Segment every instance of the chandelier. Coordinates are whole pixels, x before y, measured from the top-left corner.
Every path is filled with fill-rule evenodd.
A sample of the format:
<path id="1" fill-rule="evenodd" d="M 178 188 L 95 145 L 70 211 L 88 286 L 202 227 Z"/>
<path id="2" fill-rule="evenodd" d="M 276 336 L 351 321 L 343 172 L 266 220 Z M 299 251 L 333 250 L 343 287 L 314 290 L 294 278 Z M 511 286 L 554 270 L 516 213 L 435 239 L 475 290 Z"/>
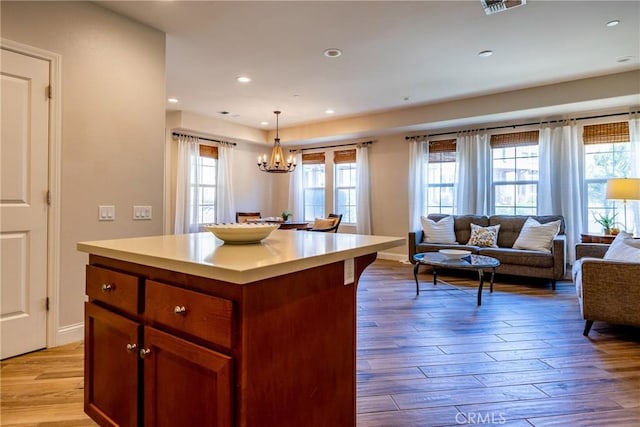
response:
<path id="1" fill-rule="evenodd" d="M 276 136 L 274 140 L 274 144 L 268 163 L 267 160 L 267 155 L 259 156 L 257 164 L 261 171 L 273 173 L 283 173 L 294 172 L 296 165 L 295 161 L 291 155 L 287 159 L 285 163 L 284 158 L 285 160 L 278 133 L 278 115 L 282 112 L 278 111 L 274 111 L 276 118 Z"/>

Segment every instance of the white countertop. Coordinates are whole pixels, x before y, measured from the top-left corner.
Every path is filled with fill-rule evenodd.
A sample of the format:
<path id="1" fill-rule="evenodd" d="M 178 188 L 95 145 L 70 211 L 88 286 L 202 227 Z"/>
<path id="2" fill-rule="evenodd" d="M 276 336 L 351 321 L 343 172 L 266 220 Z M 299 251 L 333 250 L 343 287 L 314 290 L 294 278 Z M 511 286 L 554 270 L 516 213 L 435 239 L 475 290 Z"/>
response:
<path id="1" fill-rule="evenodd" d="M 243 284 L 356 257 L 376 252 L 404 244 L 404 238 L 394 237 L 284 230 L 276 230 L 259 244 L 239 245 L 227 245 L 208 232 L 178 235 L 170 235 L 84 242 L 79 242 L 76 247 L 79 251 L 125 261 L 239 284 Z"/>

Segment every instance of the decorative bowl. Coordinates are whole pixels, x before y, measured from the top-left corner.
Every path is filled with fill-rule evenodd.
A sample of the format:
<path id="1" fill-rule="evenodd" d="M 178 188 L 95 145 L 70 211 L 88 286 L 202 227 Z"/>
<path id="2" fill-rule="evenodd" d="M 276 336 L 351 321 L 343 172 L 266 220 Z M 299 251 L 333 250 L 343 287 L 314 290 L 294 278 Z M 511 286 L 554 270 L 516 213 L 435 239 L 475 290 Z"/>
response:
<path id="1" fill-rule="evenodd" d="M 223 240 L 227 244 L 247 244 L 258 243 L 269 235 L 274 230 L 278 228 L 280 224 L 260 223 L 230 223 L 226 224 L 218 224 L 208 225 L 203 228 L 215 235 L 218 239 Z"/>
<path id="2" fill-rule="evenodd" d="M 438 251 L 447 257 L 451 259 L 460 259 L 465 256 L 471 254 L 471 251 L 467 250 L 451 249 L 442 249 Z"/>

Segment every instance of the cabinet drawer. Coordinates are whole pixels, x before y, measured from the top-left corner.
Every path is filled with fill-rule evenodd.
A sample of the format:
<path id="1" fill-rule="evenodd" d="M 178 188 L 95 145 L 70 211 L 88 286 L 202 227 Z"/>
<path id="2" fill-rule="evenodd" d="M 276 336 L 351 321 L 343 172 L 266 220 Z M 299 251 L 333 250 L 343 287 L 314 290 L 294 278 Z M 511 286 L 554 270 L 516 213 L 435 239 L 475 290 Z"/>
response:
<path id="1" fill-rule="evenodd" d="M 152 321 L 186 333 L 218 345 L 228 348 L 232 348 L 233 324 L 233 305 L 232 301 L 148 280 L 145 286 L 145 317 Z"/>
<path id="2" fill-rule="evenodd" d="M 122 310 L 129 313 L 135 314 L 139 313 L 140 303 L 140 280 L 138 277 L 91 265 L 87 265 L 86 270 L 86 292 L 90 299 L 103 302 L 108 305 Z"/>

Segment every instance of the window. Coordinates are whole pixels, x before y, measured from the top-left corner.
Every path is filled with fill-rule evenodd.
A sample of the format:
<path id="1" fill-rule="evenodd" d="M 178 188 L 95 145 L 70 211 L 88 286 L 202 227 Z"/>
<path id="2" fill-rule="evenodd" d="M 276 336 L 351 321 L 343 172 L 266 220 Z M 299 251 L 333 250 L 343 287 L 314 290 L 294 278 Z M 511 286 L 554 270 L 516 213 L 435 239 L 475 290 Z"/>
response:
<path id="1" fill-rule="evenodd" d="M 493 174 L 492 185 L 494 205 L 494 214 L 519 215 L 535 215 L 537 211 L 537 191 L 539 172 L 539 160 L 538 147 L 539 131 L 534 131 L 495 135 L 491 135 L 492 161 L 492 168 Z"/>
<path id="2" fill-rule="evenodd" d="M 595 216 L 606 214 L 610 216 L 616 214 L 616 221 L 624 225 L 622 201 L 606 200 L 606 184 L 608 179 L 629 176 L 631 171 L 631 147 L 629 133 L 628 122 L 585 125 L 583 131 L 585 175 L 584 185 L 586 197 L 586 214 L 587 228 L 589 232 L 602 233 L 602 226 L 595 222 Z M 627 229 L 634 230 L 633 215 L 628 215 L 626 222 Z"/>
<path id="3" fill-rule="evenodd" d="M 455 204 L 454 187 L 456 175 L 456 151 L 455 138 L 450 140 L 434 141 L 429 142 L 429 155 L 427 169 L 427 184 L 425 201 L 426 205 L 422 212 L 429 213 L 433 213 L 454 214 Z"/>
<path id="4" fill-rule="evenodd" d="M 303 154 L 302 159 L 303 191 L 304 221 L 312 221 L 316 218 L 321 218 L 325 216 L 325 158 L 324 153 L 312 153 L 308 154 Z"/>
<path id="5" fill-rule="evenodd" d="M 353 148 L 352 150 L 343 150 L 334 152 L 334 188 L 335 194 L 334 198 L 335 212 L 343 215 L 342 222 L 354 224 L 357 222 L 356 211 L 356 152 Z"/>
<path id="6" fill-rule="evenodd" d="M 217 166 L 218 152 L 217 147 L 205 145 L 200 145 L 199 156 L 195 160 L 197 163 L 197 168 L 192 168 L 192 173 L 191 180 L 193 193 L 197 192 L 197 197 L 192 196 L 191 200 L 195 200 L 198 204 L 195 210 L 197 217 L 197 223 L 201 225 L 215 223 L 216 221 L 216 188 Z M 195 176 L 196 172 L 199 176 Z"/>

